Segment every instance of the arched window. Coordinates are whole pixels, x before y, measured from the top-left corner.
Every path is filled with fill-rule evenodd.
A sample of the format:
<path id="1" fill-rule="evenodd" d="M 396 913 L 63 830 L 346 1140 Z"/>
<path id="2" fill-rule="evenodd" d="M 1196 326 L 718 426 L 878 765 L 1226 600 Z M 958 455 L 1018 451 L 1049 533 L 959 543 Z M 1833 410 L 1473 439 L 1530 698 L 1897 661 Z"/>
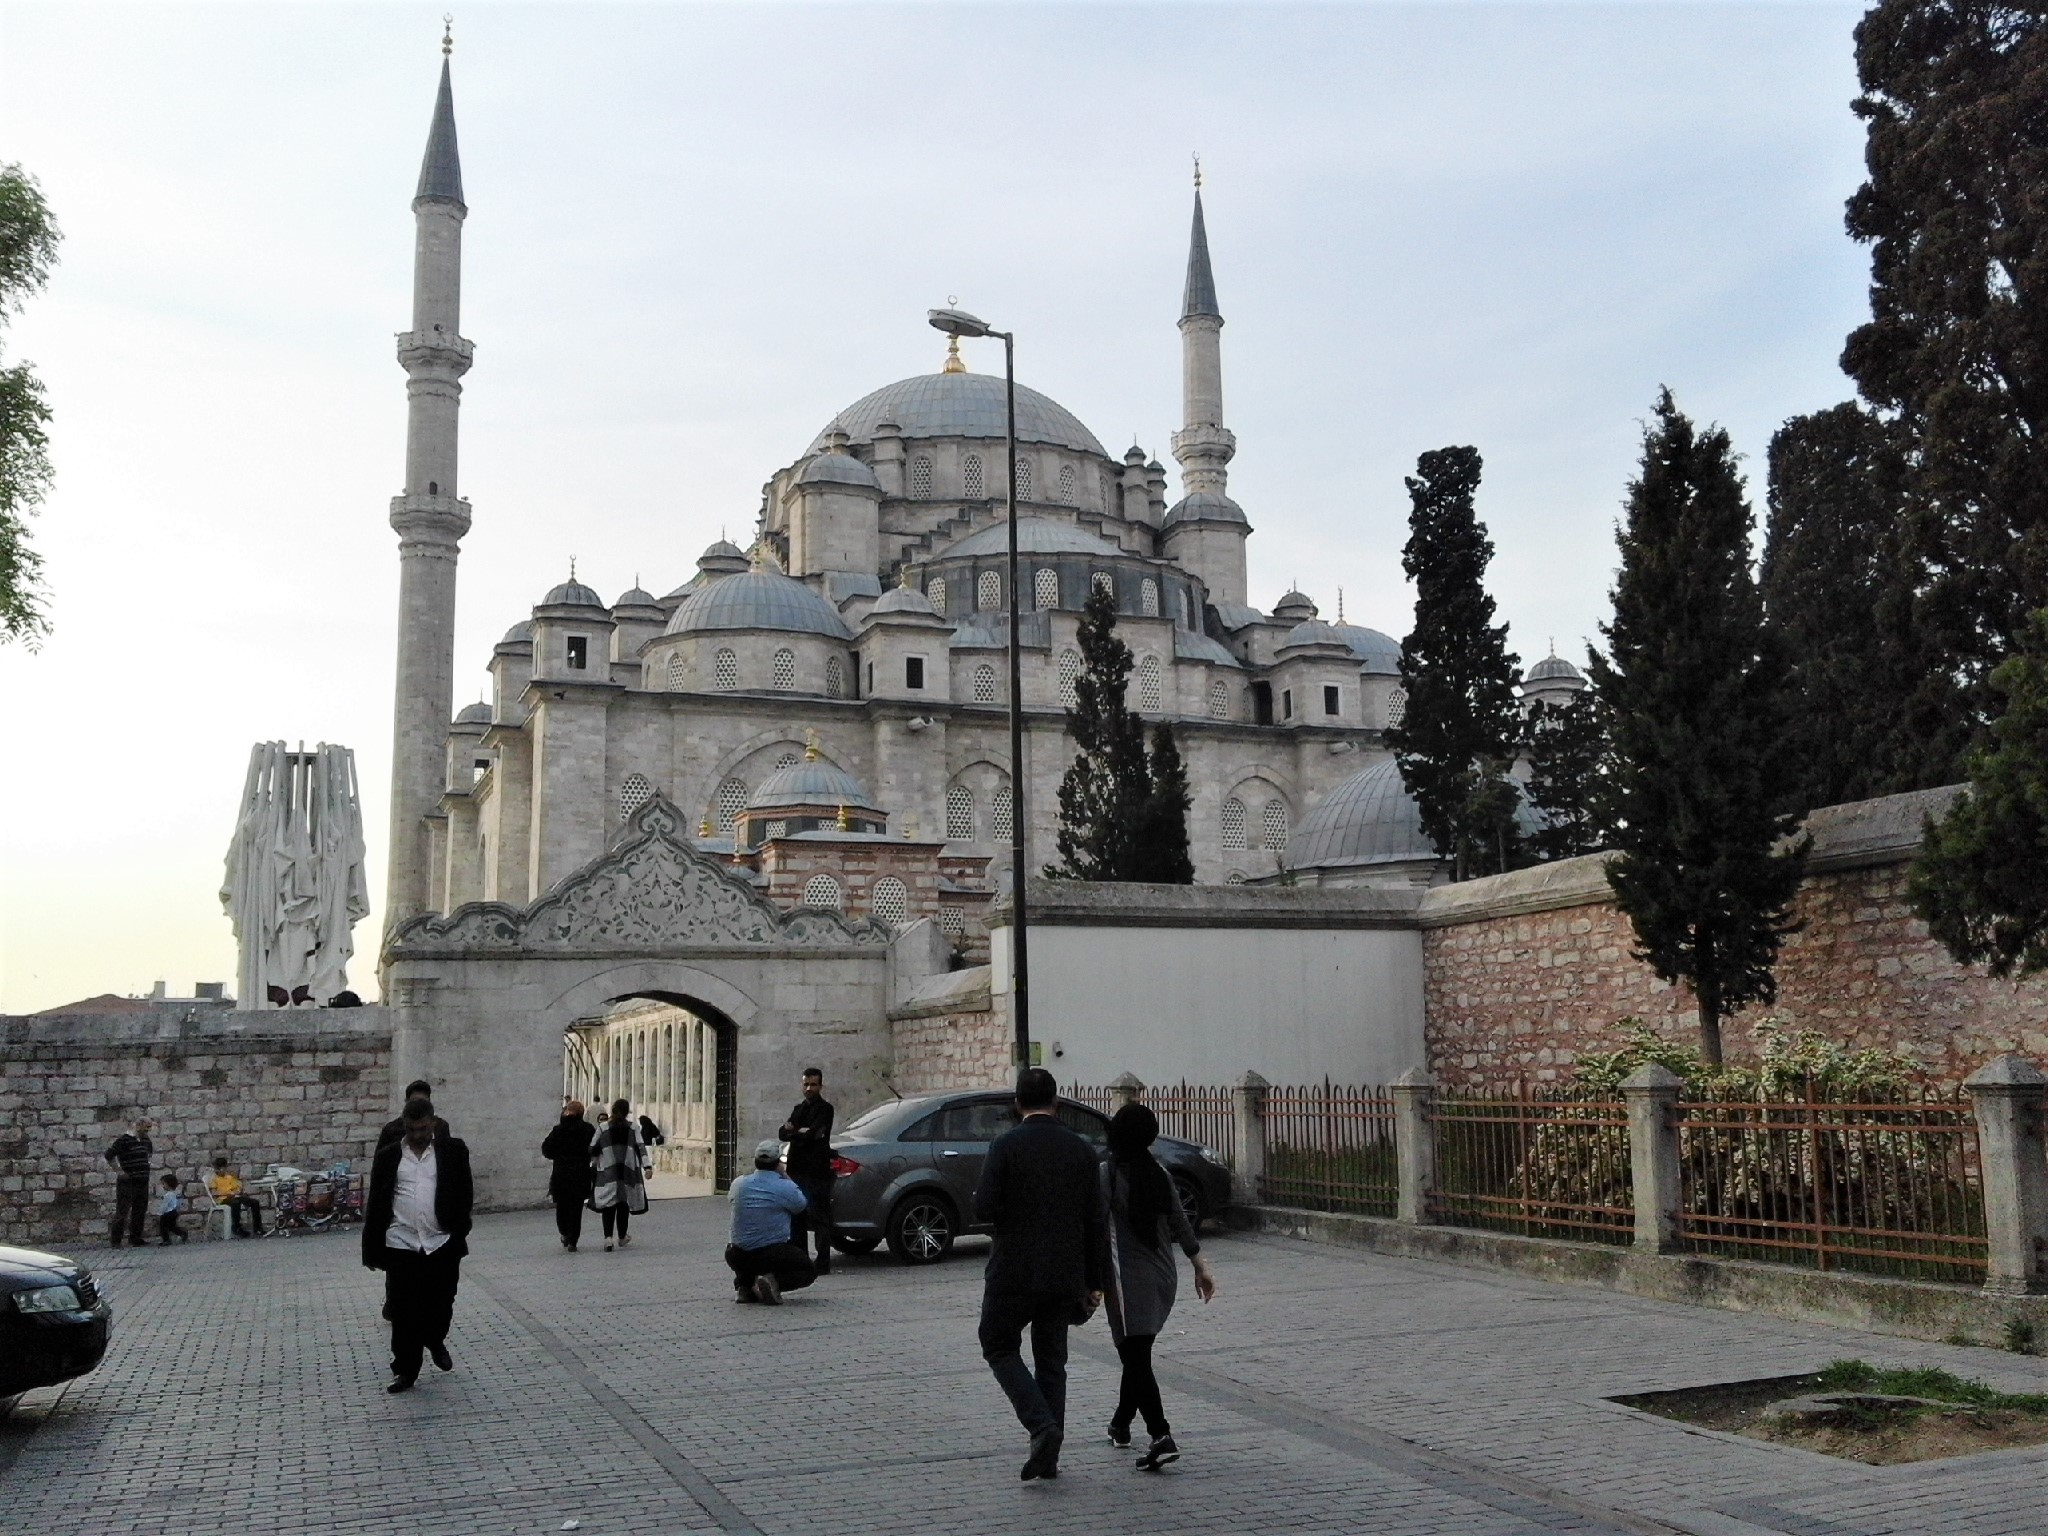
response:
<path id="1" fill-rule="evenodd" d="M 930 457 L 920 456 L 913 459 L 910 466 L 909 484 L 911 497 L 915 499 L 931 499 L 933 487 L 933 467 Z"/>
<path id="2" fill-rule="evenodd" d="M 733 831 L 749 796 L 748 786 L 739 779 L 727 779 L 720 784 L 715 792 L 713 821 L 716 832 L 728 834 Z"/>
<path id="3" fill-rule="evenodd" d="M 834 654 L 828 656 L 826 663 L 826 691 L 828 696 L 835 699 L 844 696 L 844 664 L 840 656 Z"/>
<path id="4" fill-rule="evenodd" d="M 1141 581 L 1140 602 L 1142 616 L 1153 617 L 1160 616 L 1160 595 L 1158 583 L 1154 578 L 1147 576 Z"/>
<path id="5" fill-rule="evenodd" d="M 1192 589 L 1184 589 L 1181 594 L 1183 617 L 1183 627 L 1193 630 L 1200 630 L 1197 618 L 1195 596 Z"/>
<path id="6" fill-rule="evenodd" d="M 627 775 L 621 783 L 620 794 L 620 813 L 622 821 L 629 819 L 638 809 L 652 798 L 653 788 L 649 779 L 638 772 Z"/>
<path id="7" fill-rule="evenodd" d="M 961 908 L 949 906 L 941 909 L 940 916 L 940 925 L 943 932 L 950 936 L 959 937 L 964 931 L 965 924 L 964 913 Z"/>
<path id="8" fill-rule="evenodd" d="M 1052 568 L 1039 568 L 1034 575 L 1034 590 L 1035 606 L 1040 610 L 1056 609 L 1059 605 L 1059 583 L 1057 571 Z"/>
<path id="9" fill-rule="evenodd" d="M 793 689 L 795 682 L 795 657 L 792 650 L 783 647 L 774 653 L 772 664 L 773 686 L 779 690 Z"/>
<path id="10" fill-rule="evenodd" d="M 842 897 L 839 882 L 832 876 L 821 874 L 811 877 L 806 883 L 803 893 L 803 905 L 815 908 L 837 910 L 841 907 Z"/>
<path id="11" fill-rule="evenodd" d="M 1016 461 L 1016 495 L 1019 502 L 1030 498 L 1032 486 L 1030 461 L 1020 455 Z"/>
<path id="12" fill-rule="evenodd" d="M 927 596 L 936 612 L 943 615 L 946 611 L 947 595 L 947 586 L 945 577 L 932 577 L 928 585 Z"/>
<path id="13" fill-rule="evenodd" d="M 1226 680 L 1219 675 L 1211 678 L 1208 690 L 1208 712 L 1213 719 L 1229 719 L 1229 689 Z"/>
<path id="14" fill-rule="evenodd" d="M 984 662 L 975 667 L 972 680 L 972 698 L 975 703 L 992 704 L 998 701 L 997 686 L 995 667 L 991 664 Z"/>
<path id="15" fill-rule="evenodd" d="M 956 784 L 948 788 L 946 799 L 946 837 L 953 841 L 973 841 L 976 834 L 976 806 L 973 791 L 964 785 Z"/>
<path id="16" fill-rule="evenodd" d="M 1078 652 L 1070 648 L 1063 651 L 1059 657 L 1057 674 L 1059 697 L 1064 707 L 1073 708 L 1078 704 L 1077 682 L 1081 671 L 1081 660 Z"/>
<path id="17" fill-rule="evenodd" d="M 1155 654 L 1144 656 L 1138 665 L 1139 707 L 1142 712 L 1158 712 L 1162 706 L 1162 668 L 1160 660 Z"/>
<path id="18" fill-rule="evenodd" d="M 1012 807 L 1009 782 L 1005 779 L 995 790 L 992 801 L 991 814 L 991 839 L 996 843 L 1007 844 L 1012 840 L 1013 830 Z"/>
<path id="19" fill-rule="evenodd" d="M 892 926 L 903 924 L 906 918 L 908 891 L 903 881 L 894 877 L 883 877 L 875 882 L 871 890 L 870 909 L 873 917 Z"/>
<path id="20" fill-rule="evenodd" d="M 1393 728 L 1399 728 L 1404 721 L 1407 696 L 1405 687 L 1396 684 L 1390 691 L 1387 697 L 1385 708 L 1385 726 Z"/>
<path id="21" fill-rule="evenodd" d="M 979 455 L 970 454 L 965 458 L 963 466 L 963 496 L 967 499 L 982 499 L 985 495 L 983 461 Z"/>
<path id="22" fill-rule="evenodd" d="M 786 751 L 777 758 L 775 765 L 775 771 L 779 771 L 797 766 L 801 759 L 801 755 L 794 751 Z"/>
<path id="23" fill-rule="evenodd" d="M 667 691 L 678 692 L 687 690 L 687 671 L 684 659 L 679 652 L 671 651 L 667 657 L 666 668 Z"/>
<path id="24" fill-rule="evenodd" d="M 734 691 L 738 686 L 738 665 L 736 653 L 729 649 L 720 649 L 715 653 L 713 665 L 713 686 L 720 691 Z"/>
<path id="25" fill-rule="evenodd" d="M 1230 885 L 1245 885 L 1247 877 L 1243 871 L 1233 870 L 1227 873 L 1225 884 Z"/>
<path id="26" fill-rule="evenodd" d="M 1002 605 L 1001 575 L 994 571 L 983 571 L 978 578 L 976 592 L 976 606 L 980 611 L 993 611 Z"/>
<path id="27" fill-rule="evenodd" d="M 1109 572 L 1097 571 L 1091 574 L 1091 586 L 1093 590 L 1109 593 L 1113 598 L 1115 590 L 1114 579 Z"/>
<path id="28" fill-rule="evenodd" d="M 1289 836 L 1289 812 L 1285 803 L 1277 799 L 1267 802 L 1262 812 L 1261 827 L 1263 846 L 1275 852 L 1284 850 Z"/>
<path id="29" fill-rule="evenodd" d="M 1075 498 L 1076 482 L 1075 469 L 1070 465 L 1060 467 L 1058 479 L 1058 500 L 1064 504 L 1072 504 Z"/>
<path id="30" fill-rule="evenodd" d="M 1241 800 L 1233 796 L 1224 801 L 1221 811 L 1221 827 L 1223 846 L 1230 851 L 1246 849 L 1246 808 Z"/>

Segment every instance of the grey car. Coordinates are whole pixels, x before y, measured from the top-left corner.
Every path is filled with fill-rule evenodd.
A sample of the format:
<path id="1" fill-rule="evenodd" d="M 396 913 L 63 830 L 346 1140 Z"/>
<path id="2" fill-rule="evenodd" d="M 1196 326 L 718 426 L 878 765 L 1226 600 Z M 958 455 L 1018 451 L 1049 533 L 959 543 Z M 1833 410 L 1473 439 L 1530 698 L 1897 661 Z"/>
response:
<path id="1" fill-rule="evenodd" d="M 967 1092 L 898 1099 L 870 1109 L 832 1137 L 835 1176 L 832 1214 L 835 1246 L 852 1253 L 866 1253 L 885 1241 L 896 1256 L 909 1263 L 934 1263 L 948 1252 L 957 1236 L 988 1233 L 989 1227 L 973 1221 L 972 1200 L 991 1142 L 1018 1122 L 1013 1099 L 1002 1092 Z M 1159 1136 L 1153 1152 L 1172 1177 L 1184 1208 L 1196 1226 L 1230 1204 L 1230 1172 L 1212 1150 L 1181 1139 Z M 1056 1116 L 1106 1156 L 1108 1118 L 1092 1108 L 1061 1098 Z"/>

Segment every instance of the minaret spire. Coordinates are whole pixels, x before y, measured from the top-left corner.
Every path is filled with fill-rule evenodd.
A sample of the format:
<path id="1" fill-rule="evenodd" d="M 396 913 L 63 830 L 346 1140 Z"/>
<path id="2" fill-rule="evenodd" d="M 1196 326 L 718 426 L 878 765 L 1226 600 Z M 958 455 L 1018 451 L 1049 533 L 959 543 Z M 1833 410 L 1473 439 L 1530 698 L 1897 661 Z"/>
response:
<path id="1" fill-rule="evenodd" d="M 452 31 L 444 30 L 442 71 L 415 198 L 415 254 L 412 327 L 397 337 L 397 357 L 407 375 L 408 412 L 405 490 L 391 501 L 390 520 L 400 539 L 400 582 L 386 919 L 387 931 L 434 905 L 434 847 L 431 822 L 445 787 L 446 732 L 452 708 L 456 562 L 472 514 L 457 489 L 460 382 L 472 361 L 473 345 L 460 335 L 461 239 L 466 213 L 457 147 L 450 66 Z"/>
<path id="2" fill-rule="evenodd" d="M 1195 163 L 1195 193 L 1183 309 L 1179 324 L 1183 340 L 1183 429 L 1173 436 L 1173 451 L 1182 468 L 1185 493 L 1225 493 L 1228 463 L 1234 453 L 1234 437 L 1223 425 L 1220 342 L 1223 320 L 1218 303 L 1207 239 L 1201 191 L 1202 176 L 1198 157 Z"/>

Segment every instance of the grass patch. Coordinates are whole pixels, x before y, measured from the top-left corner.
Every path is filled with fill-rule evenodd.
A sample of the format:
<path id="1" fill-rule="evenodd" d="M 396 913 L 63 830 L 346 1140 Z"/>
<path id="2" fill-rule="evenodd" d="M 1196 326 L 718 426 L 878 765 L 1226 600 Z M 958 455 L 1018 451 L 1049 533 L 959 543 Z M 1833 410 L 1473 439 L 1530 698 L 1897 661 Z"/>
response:
<path id="1" fill-rule="evenodd" d="M 1936 1368 L 1879 1367 L 1854 1359 L 1833 1362 L 1819 1373 L 1816 1393 L 1863 1392 L 1924 1398 L 1976 1408 L 2006 1410 L 2038 1414 L 2048 1413 L 2048 1394 L 2005 1394 L 1985 1383 Z"/>

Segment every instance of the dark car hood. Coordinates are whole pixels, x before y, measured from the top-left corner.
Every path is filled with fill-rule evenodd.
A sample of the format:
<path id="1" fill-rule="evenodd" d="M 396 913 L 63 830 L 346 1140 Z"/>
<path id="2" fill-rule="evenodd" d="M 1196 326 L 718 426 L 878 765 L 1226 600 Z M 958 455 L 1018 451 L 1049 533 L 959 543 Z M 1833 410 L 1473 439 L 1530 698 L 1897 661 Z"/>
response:
<path id="1" fill-rule="evenodd" d="M 82 1268 L 75 1261 L 50 1253 L 0 1245 L 0 1280 L 28 1279 L 33 1280 L 66 1280 Z"/>

